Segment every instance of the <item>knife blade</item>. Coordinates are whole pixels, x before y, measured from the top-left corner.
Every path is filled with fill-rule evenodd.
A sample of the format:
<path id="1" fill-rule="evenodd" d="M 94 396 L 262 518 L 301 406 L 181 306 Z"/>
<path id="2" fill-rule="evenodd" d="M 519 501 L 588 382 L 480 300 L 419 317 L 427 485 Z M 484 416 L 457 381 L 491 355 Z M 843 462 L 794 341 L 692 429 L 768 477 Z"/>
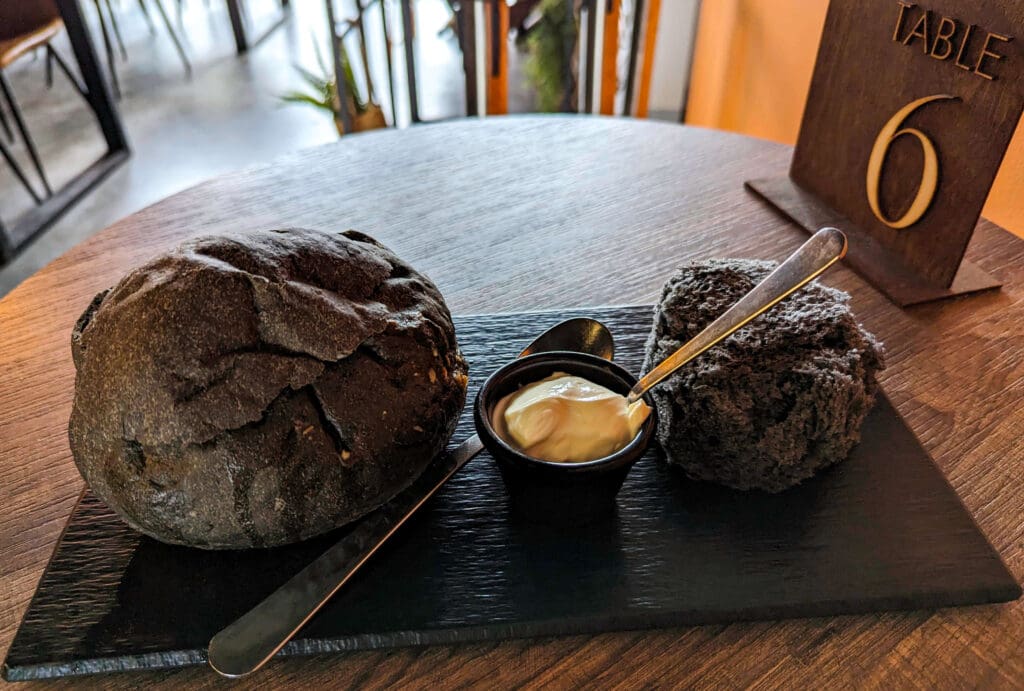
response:
<path id="1" fill-rule="evenodd" d="M 247 613 L 219 632 L 211 639 L 208 649 L 208 662 L 215 671 L 226 677 L 239 677 L 257 670 L 279 651 L 398 529 L 438 491 L 448 480 L 483 448 L 480 438 L 474 434 L 430 465 L 411 485 L 372 513 L 351 532 Z"/>

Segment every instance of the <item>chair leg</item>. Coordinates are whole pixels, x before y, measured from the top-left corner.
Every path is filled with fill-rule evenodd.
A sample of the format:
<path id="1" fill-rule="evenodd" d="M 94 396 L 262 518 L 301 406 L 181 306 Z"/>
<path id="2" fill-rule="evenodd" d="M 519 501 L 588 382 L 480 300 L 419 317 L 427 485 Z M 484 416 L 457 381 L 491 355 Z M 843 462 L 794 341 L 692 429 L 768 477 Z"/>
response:
<path id="1" fill-rule="evenodd" d="M 2 129 L 8 141 L 12 143 L 14 142 L 14 134 L 10 126 L 3 108 L 0 108 L 0 129 Z"/>
<path id="2" fill-rule="evenodd" d="M 49 45 L 48 44 L 45 62 L 45 82 L 48 89 L 52 89 L 53 83 L 53 62 L 52 53 L 49 49 Z"/>
<path id="3" fill-rule="evenodd" d="M 173 43 L 185 68 L 186 75 L 191 75 L 192 71 L 192 67 L 177 34 L 174 29 L 171 21 L 166 12 L 161 0 L 154 0 L 158 11 L 161 16 Z"/>
<path id="4" fill-rule="evenodd" d="M 115 97 L 121 99 L 121 93 L 112 44 L 106 21 L 100 0 L 94 0 L 100 23 L 103 40 L 107 59 L 108 67 L 111 77 L 111 83 Z"/>
<path id="5" fill-rule="evenodd" d="M 148 25 L 151 36 L 155 36 L 157 32 L 156 26 L 154 22 L 147 6 L 144 0 L 138 0 L 138 4 L 143 14 Z"/>
<path id="6" fill-rule="evenodd" d="M 53 194 L 34 143 L 28 131 L 11 89 L 5 73 L 0 69 L 0 89 L 11 111 L 21 137 L 24 142 L 48 196 Z"/>
<path id="7" fill-rule="evenodd" d="M 119 50 L 122 60 L 127 61 L 128 57 L 125 45 L 121 33 L 117 17 L 110 0 L 105 0 L 105 2 L 113 31 Z"/>
<path id="8" fill-rule="evenodd" d="M 37 205 L 43 202 L 42 198 L 37 193 L 28 180 L 23 171 L 15 159 L 1 139 L 0 142 L 0 153 L 7 162 L 18 179 L 32 197 Z"/>
<path id="9" fill-rule="evenodd" d="M 243 21 L 251 28 L 252 24 L 252 17 L 250 16 L 248 4 L 242 0 L 239 0 L 238 4 L 241 16 Z"/>
<path id="10" fill-rule="evenodd" d="M 57 51 L 53 48 L 52 44 L 48 44 L 47 48 L 51 58 L 56 62 L 58 66 L 81 96 L 88 102 L 88 95 L 86 89 L 77 77 L 71 70 L 69 66 Z"/>

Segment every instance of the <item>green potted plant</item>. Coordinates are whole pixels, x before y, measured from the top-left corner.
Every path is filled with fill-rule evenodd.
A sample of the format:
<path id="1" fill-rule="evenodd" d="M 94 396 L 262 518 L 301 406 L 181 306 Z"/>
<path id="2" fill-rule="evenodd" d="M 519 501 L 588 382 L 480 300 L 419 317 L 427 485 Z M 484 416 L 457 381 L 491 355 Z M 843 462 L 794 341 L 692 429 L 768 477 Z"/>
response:
<path id="1" fill-rule="evenodd" d="M 525 69 L 527 78 L 537 92 L 537 109 L 542 112 L 575 111 L 577 103 L 576 62 L 576 50 L 578 37 L 577 14 L 574 0 L 542 0 L 539 10 L 541 16 L 530 29 L 526 37 L 526 47 L 528 54 Z"/>
<path id="2" fill-rule="evenodd" d="M 325 65 L 318 48 L 316 54 L 321 74 L 316 74 L 300 66 L 295 66 L 309 90 L 304 91 L 293 91 L 281 96 L 284 102 L 306 104 L 330 112 L 340 136 L 345 133 L 335 79 Z M 358 84 L 355 79 L 351 64 L 344 44 L 340 43 L 338 47 L 347 94 L 345 106 L 351 118 L 352 130 L 356 132 L 387 127 L 382 109 L 371 96 L 363 98 Z"/>

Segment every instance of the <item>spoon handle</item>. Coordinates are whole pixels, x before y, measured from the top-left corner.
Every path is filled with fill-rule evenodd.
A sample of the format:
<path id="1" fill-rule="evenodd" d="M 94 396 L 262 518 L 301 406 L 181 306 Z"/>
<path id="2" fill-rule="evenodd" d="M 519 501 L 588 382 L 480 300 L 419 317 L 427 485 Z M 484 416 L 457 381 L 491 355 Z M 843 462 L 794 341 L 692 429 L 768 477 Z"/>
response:
<path id="1" fill-rule="evenodd" d="M 847 240 L 842 232 L 834 228 L 822 228 L 817 232 L 761 282 L 696 336 L 681 347 L 638 381 L 626 399 L 631 404 L 638 400 L 650 389 L 681 367 L 742 327 L 818 276 L 844 256 L 847 250 Z"/>
<path id="2" fill-rule="evenodd" d="M 322 607 L 404 522 L 418 510 L 449 478 L 482 449 L 482 443 L 474 434 L 449 453 L 437 460 L 409 487 L 362 522 L 354 530 L 251 610 L 214 636 L 208 646 L 208 662 L 215 671 L 226 677 L 239 677 L 254 671 L 263 665 L 288 642 L 309 619 Z"/>

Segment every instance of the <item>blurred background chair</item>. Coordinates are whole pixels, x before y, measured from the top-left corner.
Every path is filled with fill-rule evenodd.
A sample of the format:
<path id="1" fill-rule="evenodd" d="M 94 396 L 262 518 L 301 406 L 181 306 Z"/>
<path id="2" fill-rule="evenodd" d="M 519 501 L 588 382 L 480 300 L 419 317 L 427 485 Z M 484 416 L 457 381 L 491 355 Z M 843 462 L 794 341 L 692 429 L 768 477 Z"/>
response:
<path id="1" fill-rule="evenodd" d="M 101 30 L 112 87 L 116 96 L 121 97 L 120 82 L 117 70 L 114 42 L 122 60 L 127 61 L 128 55 L 122 35 L 115 5 L 111 0 L 93 0 Z M 192 66 L 181 40 L 161 0 L 152 0 L 168 35 L 183 65 L 187 77 L 192 74 Z M 151 35 L 157 35 L 157 30 L 148 5 L 148 0 L 137 0 L 138 6 L 149 27 Z M 183 0 L 178 0 L 179 27 L 183 27 L 180 17 Z"/>
<path id="2" fill-rule="evenodd" d="M 53 193 L 36 146 L 28 128 L 5 71 L 14 62 L 40 48 L 46 49 L 48 65 L 54 60 L 84 98 L 85 91 L 64 60 L 50 43 L 63 29 L 63 22 L 52 0 L 18 0 L 14 2 L 6 0 L 0 4 L 0 91 L 20 136 L 27 150 L 47 196 Z M 16 167 L 15 174 L 30 190 L 38 204 L 42 200 L 29 185 L 23 172 Z M 13 139 L 9 124 L 4 117 L 3 125 L 9 137 Z M 4 156 L 10 164 L 13 160 L 5 148 Z"/>
<path id="3" fill-rule="evenodd" d="M 43 200 L 32 185 L 17 161 L 13 154 L 7 147 L 4 141 L 0 138 L 0 153 L 3 157 L 15 176 L 24 187 L 28 194 L 32 197 L 36 204 L 41 204 Z"/>

